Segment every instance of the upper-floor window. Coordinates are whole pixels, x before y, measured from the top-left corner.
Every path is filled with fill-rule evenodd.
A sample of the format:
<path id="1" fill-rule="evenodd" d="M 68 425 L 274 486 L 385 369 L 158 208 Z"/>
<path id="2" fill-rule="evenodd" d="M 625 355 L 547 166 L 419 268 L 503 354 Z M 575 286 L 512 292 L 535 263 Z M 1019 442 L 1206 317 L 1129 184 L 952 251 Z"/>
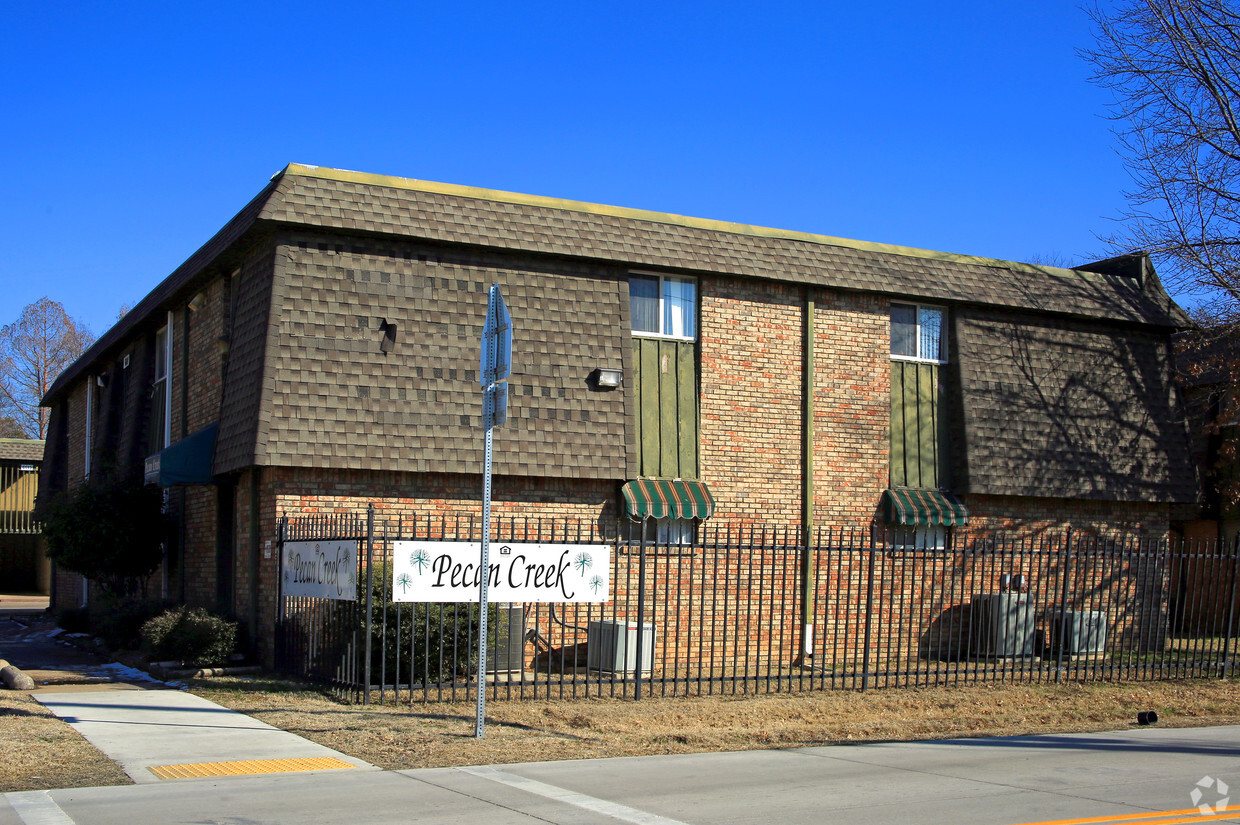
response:
<path id="1" fill-rule="evenodd" d="M 696 339 L 697 313 L 696 280 L 660 275 L 632 275 L 629 279 L 632 329 L 635 334 L 667 337 L 690 340 Z"/>
<path id="2" fill-rule="evenodd" d="M 891 308 L 891 358 L 943 363 L 947 363 L 947 352 L 943 332 L 945 310 L 939 307 L 892 303 Z"/>
<path id="3" fill-rule="evenodd" d="M 148 435 L 148 454 L 156 453 L 169 445 L 171 424 L 171 396 L 169 390 L 169 381 L 171 354 L 170 324 L 160 329 L 156 335 L 155 346 L 155 366 L 151 397 L 151 414 Z"/>

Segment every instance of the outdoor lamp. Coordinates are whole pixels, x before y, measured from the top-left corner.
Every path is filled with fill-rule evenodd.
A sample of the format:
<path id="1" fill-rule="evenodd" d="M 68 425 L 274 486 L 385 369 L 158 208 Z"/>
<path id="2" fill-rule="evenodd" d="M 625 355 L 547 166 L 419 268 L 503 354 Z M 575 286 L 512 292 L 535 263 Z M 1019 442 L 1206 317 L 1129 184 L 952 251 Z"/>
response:
<path id="1" fill-rule="evenodd" d="M 622 370 L 611 368 L 597 368 L 595 371 L 595 379 L 596 385 L 600 388 L 617 388 L 622 384 L 623 376 Z"/>

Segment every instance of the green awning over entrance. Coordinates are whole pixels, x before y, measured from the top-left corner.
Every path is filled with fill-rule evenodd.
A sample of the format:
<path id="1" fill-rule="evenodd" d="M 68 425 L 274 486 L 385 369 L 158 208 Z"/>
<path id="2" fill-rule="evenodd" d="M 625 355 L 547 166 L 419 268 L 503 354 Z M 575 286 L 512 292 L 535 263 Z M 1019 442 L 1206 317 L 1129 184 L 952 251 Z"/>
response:
<path id="1" fill-rule="evenodd" d="M 159 473 L 158 482 L 160 486 L 170 486 L 182 484 L 208 484 L 213 483 L 212 467 L 218 422 L 200 430 L 161 451 L 159 455 Z"/>
<path id="2" fill-rule="evenodd" d="M 705 482 L 671 479 L 638 478 L 622 486 L 625 514 L 630 518 L 636 520 L 651 518 L 689 519 L 693 518 L 708 519 L 714 514 L 715 502 Z"/>
<path id="3" fill-rule="evenodd" d="M 890 488 L 883 494 L 888 523 L 910 527 L 930 526 L 952 527 L 965 526 L 968 522 L 968 511 L 964 504 L 953 494 L 944 490 L 909 488 Z"/>

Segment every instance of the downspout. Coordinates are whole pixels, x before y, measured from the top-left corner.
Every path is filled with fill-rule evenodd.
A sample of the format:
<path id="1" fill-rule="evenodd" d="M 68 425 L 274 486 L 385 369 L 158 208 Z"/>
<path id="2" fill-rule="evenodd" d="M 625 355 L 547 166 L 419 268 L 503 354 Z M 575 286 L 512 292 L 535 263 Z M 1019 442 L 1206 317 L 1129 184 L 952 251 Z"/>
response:
<path id="1" fill-rule="evenodd" d="M 802 536 L 801 597 L 802 647 L 799 659 L 806 665 L 813 656 L 813 597 L 815 574 L 812 545 L 814 508 L 814 416 L 815 363 L 814 354 L 815 332 L 814 322 L 815 310 L 812 288 L 808 285 L 805 289 L 804 319 L 802 412 L 803 430 L 802 478 Z"/>

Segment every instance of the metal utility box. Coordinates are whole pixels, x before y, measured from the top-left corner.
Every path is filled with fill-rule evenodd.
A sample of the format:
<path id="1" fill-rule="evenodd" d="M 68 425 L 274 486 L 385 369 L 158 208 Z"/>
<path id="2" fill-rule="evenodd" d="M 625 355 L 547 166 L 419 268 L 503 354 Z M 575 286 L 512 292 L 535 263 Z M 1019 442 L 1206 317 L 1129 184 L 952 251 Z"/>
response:
<path id="1" fill-rule="evenodd" d="M 587 669 L 611 672 L 631 672 L 637 669 L 638 623 L 630 621 L 590 621 L 587 626 Z M 644 672 L 649 672 L 653 663 L 654 629 L 653 624 L 641 624 L 641 642 L 642 650 L 641 667 Z"/>
<path id="2" fill-rule="evenodd" d="M 1052 615 L 1051 634 L 1050 642 L 1054 651 L 1069 655 L 1101 654 L 1104 650 L 1106 639 L 1106 614 L 1102 611 L 1066 611 Z"/>
<path id="3" fill-rule="evenodd" d="M 491 608 L 488 631 L 489 641 L 487 653 L 487 673 L 494 674 L 521 672 L 524 668 L 524 661 L 526 634 L 525 618 L 523 605 L 511 603 L 495 603 Z"/>
<path id="4" fill-rule="evenodd" d="M 972 650 L 975 655 L 1002 658 L 1029 656 L 1033 654 L 1035 613 L 1033 601 L 1029 593 L 998 593 L 973 596 L 971 622 Z"/>

